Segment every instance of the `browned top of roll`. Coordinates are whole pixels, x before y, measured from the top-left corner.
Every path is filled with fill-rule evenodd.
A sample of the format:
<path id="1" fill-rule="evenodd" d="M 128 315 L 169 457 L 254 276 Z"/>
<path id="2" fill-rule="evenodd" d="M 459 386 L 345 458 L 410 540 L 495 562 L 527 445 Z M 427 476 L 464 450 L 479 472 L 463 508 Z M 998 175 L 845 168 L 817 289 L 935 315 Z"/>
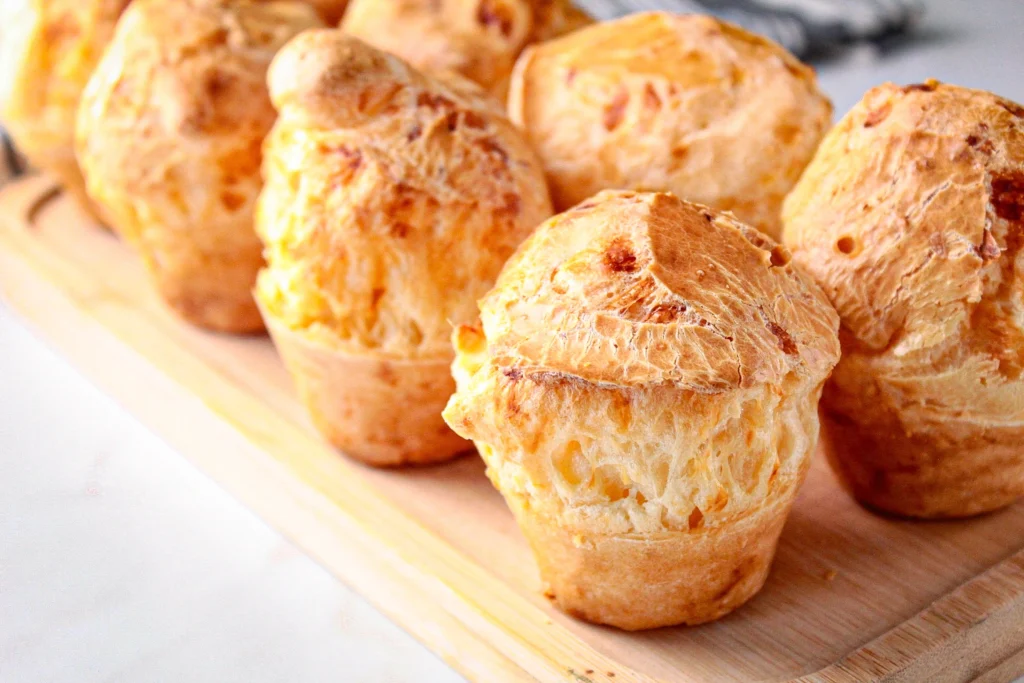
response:
<path id="1" fill-rule="evenodd" d="M 697 391 L 718 391 L 776 381 L 793 372 L 824 378 L 838 357 L 837 316 L 820 289 L 791 265 L 787 250 L 726 214 L 683 201 L 670 194 L 606 191 L 543 224 L 507 264 L 494 289 L 481 301 L 481 317 L 491 359 L 499 365 L 515 367 L 524 372 L 555 373 L 579 377 L 591 382 L 636 386 L 669 383 Z"/>
<path id="2" fill-rule="evenodd" d="M 811 165 L 785 204 L 785 238 L 798 260 L 819 280 L 839 311 L 845 327 L 864 351 L 902 356 L 921 351 L 941 353 L 966 334 L 971 345 L 988 348 L 993 355 L 1015 363 L 1024 339 L 1011 311 L 1020 309 L 1019 251 L 1021 218 L 1024 207 L 1024 108 L 990 93 L 932 82 L 904 87 L 887 84 L 872 89 L 826 138 Z"/>
<path id="3" fill-rule="evenodd" d="M 817 86 L 813 71 L 773 42 L 711 17 L 662 13 L 637 13 L 612 22 L 603 22 L 523 51 L 513 74 L 509 100 L 510 117 L 525 129 L 540 155 L 551 183 L 556 209 L 563 210 L 602 189 L 668 190 L 684 199 L 735 212 L 741 220 L 777 238 L 782 200 L 800 175 L 830 123 L 832 106 Z"/>
<path id="4" fill-rule="evenodd" d="M 78 117 L 78 155 L 87 172 L 91 195 L 103 204 L 137 201 L 165 204 L 165 217 L 135 216 L 132 221 L 164 223 L 170 214 L 183 212 L 198 216 L 217 203 L 220 189 L 239 196 L 227 204 L 245 204 L 258 186 L 261 142 L 276 117 L 265 87 L 266 70 L 276 50 L 298 31 L 321 24 L 310 6 L 295 2 L 251 2 L 247 0 L 135 0 L 123 14 L 114 39 L 86 89 Z M 207 179 L 217 179 L 212 187 Z"/>

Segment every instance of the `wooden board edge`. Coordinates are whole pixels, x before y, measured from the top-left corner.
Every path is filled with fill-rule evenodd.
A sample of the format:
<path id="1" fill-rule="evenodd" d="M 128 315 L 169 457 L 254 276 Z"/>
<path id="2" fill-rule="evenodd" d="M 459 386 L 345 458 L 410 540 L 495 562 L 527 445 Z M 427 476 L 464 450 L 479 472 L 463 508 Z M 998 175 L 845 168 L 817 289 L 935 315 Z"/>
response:
<path id="1" fill-rule="evenodd" d="M 1024 551 L 1020 551 L 937 600 L 926 609 L 825 669 L 797 680 L 808 683 L 860 683 L 864 681 L 892 683 L 987 680 L 1011 680 L 1024 672 L 1024 659 L 1018 656 L 1024 649 Z"/>
<path id="2" fill-rule="evenodd" d="M 308 484 L 264 451 L 246 433 L 227 421 L 141 353 L 102 319 L 110 305 L 97 306 L 92 296 L 70 297 L 30 255 L 19 251 L 30 239 L 13 235 L 0 224 L 0 297 L 42 338 L 77 369 L 196 466 L 467 678 L 474 680 L 550 680 L 655 683 L 653 679 L 625 668 L 596 652 L 523 598 L 508 595 L 507 600 L 533 624 L 546 623 L 553 642 L 570 643 L 580 666 L 565 667 L 551 649 L 536 649 L 483 610 L 478 603 L 385 544 L 360 521 L 352 519 L 325 495 L 309 490 Z M 0 203 L 17 206 L 29 215 L 53 194 L 54 186 L 48 179 L 32 176 L 0 190 Z M 443 547 L 445 561 L 465 562 L 474 576 L 487 575 L 486 588 L 501 589 L 499 580 L 418 525 L 400 530 L 396 534 L 429 533 L 433 543 Z M 217 440 L 198 443 L 190 435 L 200 423 Z M 346 548 L 336 548 L 339 526 L 347 542 Z M 592 667 L 598 674 L 583 678 L 575 672 Z"/>
<path id="3" fill-rule="evenodd" d="M 1015 680 L 1024 674 L 1024 649 L 1015 653 L 988 671 L 983 673 L 971 681 L 971 683 L 1004 683 Z"/>

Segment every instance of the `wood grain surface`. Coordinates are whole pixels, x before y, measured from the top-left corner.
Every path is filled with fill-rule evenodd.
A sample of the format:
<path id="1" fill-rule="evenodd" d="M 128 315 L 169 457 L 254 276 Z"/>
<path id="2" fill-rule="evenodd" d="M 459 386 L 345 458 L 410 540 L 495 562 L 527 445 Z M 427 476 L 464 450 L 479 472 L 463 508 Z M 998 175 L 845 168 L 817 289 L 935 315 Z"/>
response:
<path id="1" fill-rule="evenodd" d="M 309 424 L 270 342 L 264 337 L 229 337 L 197 331 L 174 318 L 150 291 L 139 263 L 122 243 L 93 225 L 44 178 L 34 176 L 0 190 L 0 297 L 83 372 L 195 464 L 469 678 L 476 680 L 627 681 L 1009 681 L 1024 670 L 1024 504 L 971 521 L 922 523 L 888 519 L 862 510 L 841 490 L 821 457 L 817 458 L 786 527 L 770 580 L 757 599 L 713 625 L 630 634 L 580 623 L 553 610 L 541 595 L 534 562 L 503 502 L 486 479 L 479 459 L 471 455 L 448 465 L 402 471 L 375 471 L 355 464 L 323 444 Z"/>

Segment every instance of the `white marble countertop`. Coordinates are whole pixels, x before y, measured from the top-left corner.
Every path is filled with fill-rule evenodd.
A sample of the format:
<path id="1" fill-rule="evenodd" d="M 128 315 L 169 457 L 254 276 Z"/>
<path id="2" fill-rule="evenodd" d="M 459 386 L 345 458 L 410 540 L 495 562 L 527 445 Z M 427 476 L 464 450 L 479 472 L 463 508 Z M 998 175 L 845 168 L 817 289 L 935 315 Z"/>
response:
<path id="1" fill-rule="evenodd" d="M 462 679 L 428 651 L 219 488 L 39 342 L 0 305 L 0 681 L 7 683 L 286 683 L 339 681 L 448 683 Z"/>
<path id="2" fill-rule="evenodd" d="M 181 681 L 196 683 L 272 683 L 344 681 L 437 683 L 461 680 L 447 666 L 236 502 L 91 385 L 35 338 L 0 304 L 0 682 L 137 683 Z M 883 51 L 863 47 L 820 67 L 821 81 L 842 114 L 868 87 L 882 81 L 917 82 L 930 77 L 993 91 L 1024 102 L 1024 68 L 1020 64 L 1020 38 L 1024 33 L 1024 0 L 945 0 L 928 3 L 929 13 L 918 40 Z"/>

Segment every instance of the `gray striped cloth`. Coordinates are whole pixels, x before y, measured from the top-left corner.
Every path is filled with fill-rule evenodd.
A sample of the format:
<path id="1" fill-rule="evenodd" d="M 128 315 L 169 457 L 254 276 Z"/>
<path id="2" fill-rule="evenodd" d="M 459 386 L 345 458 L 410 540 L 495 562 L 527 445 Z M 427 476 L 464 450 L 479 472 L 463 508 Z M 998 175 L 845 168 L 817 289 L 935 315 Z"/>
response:
<path id="1" fill-rule="evenodd" d="M 664 10 L 686 13 L 712 14 L 775 40 L 793 53 L 806 58 L 847 43 L 879 41 L 909 31 L 924 13 L 921 0 L 576 0 L 579 4 L 599 19 L 608 19 L 637 11 Z"/>

